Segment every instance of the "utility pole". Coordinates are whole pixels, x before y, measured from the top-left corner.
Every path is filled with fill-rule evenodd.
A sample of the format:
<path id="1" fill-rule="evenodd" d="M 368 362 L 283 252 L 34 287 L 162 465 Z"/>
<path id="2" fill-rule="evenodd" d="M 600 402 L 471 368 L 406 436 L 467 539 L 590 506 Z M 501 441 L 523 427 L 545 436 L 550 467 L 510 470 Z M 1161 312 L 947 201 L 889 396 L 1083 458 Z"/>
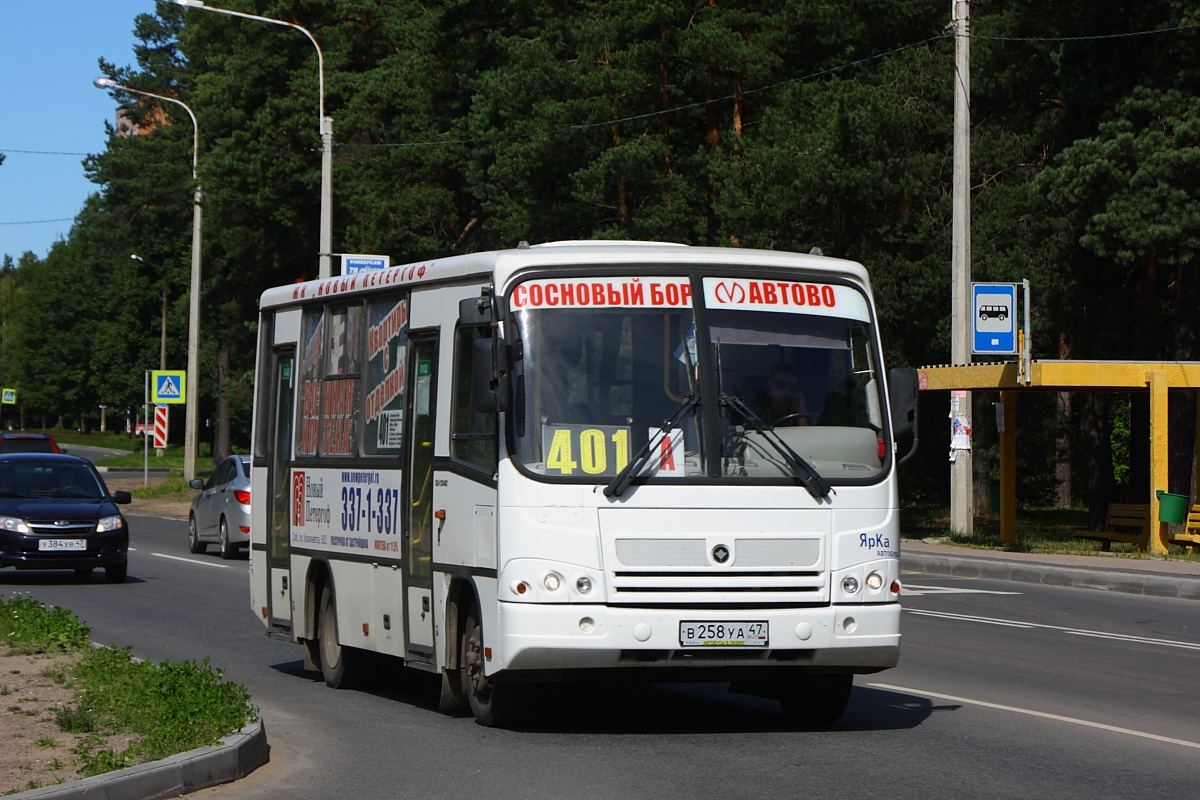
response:
<path id="1" fill-rule="evenodd" d="M 952 22 L 955 38 L 953 169 L 952 278 L 952 310 L 951 319 L 952 363 L 956 365 L 968 364 L 971 359 L 971 322 L 973 318 L 970 307 L 971 264 L 970 211 L 970 139 L 969 0 L 952 0 Z M 952 450 L 951 481 L 951 530 L 968 536 L 973 535 L 974 508 L 972 454 L 970 449 Z M 954 391 L 951 397 L 951 425 L 960 427 L 965 422 L 966 430 L 970 431 L 971 409 L 971 392 Z"/>

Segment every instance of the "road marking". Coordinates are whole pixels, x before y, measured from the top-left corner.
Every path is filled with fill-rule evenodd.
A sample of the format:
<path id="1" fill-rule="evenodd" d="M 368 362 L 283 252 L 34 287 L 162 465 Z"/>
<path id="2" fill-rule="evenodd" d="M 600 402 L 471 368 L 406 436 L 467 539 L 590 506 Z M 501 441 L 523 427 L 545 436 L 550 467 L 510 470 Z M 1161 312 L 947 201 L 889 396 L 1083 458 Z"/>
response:
<path id="1" fill-rule="evenodd" d="M 1169 647 L 1200 651 L 1200 643 L 1097 631 L 1044 624 L 1033 623 L 946 612 L 938 612 L 919 609 L 905 608 L 906 612 L 917 615 L 977 623 L 1030 629 L 1037 628 L 1056 631 L 1071 635 Z"/>
<path id="2" fill-rule="evenodd" d="M 218 568 L 227 569 L 231 566 L 207 561 L 202 561 L 184 557 L 153 552 L 151 555 L 162 558 L 179 561 L 187 563 Z"/>
<path id="3" fill-rule="evenodd" d="M 1178 739 L 1160 735 L 1056 714 L 955 696 L 881 683 L 866 684 L 872 688 L 900 692 L 998 710 L 1005 711 L 1107 731 L 1200 750 L 1200 742 Z"/>
<path id="4" fill-rule="evenodd" d="M 902 596 L 918 596 L 926 594 L 978 594 L 1001 595 L 1021 595 L 1021 592 L 1000 591 L 955 587 L 949 587 L 922 585 L 905 583 L 902 587 Z"/>

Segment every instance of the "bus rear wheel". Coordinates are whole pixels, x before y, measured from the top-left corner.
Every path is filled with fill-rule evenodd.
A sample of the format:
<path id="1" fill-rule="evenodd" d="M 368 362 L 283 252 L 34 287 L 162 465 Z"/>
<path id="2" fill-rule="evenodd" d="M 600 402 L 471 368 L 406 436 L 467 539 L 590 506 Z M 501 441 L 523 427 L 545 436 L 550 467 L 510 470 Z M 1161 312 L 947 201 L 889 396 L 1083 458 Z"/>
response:
<path id="1" fill-rule="evenodd" d="M 462 628 L 459 661 L 462 691 L 478 724 L 489 727 L 499 727 L 511 725 L 523 718 L 528 709 L 534 690 L 533 684 L 526 684 L 496 681 L 485 675 L 482 630 L 477 610 L 468 615 Z"/>
<path id="2" fill-rule="evenodd" d="M 841 717 L 848 703 L 853 685 L 853 674 L 809 674 L 796 679 L 795 684 L 789 686 L 780 694 L 780 703 L 785 716 L 792 722 L 808 727 L 832 725 Z"/>
<path id="3" fill-rule="evenodd" d="M 318 616 L 317 647 L 322 675 L 328 687 L 339 689 L 350 689 L 360 685 L 363 679 L 365 653 L 354 648 L 339 644 L 335 597 L 331 586 L 327 584 L 321 590 Z"/>

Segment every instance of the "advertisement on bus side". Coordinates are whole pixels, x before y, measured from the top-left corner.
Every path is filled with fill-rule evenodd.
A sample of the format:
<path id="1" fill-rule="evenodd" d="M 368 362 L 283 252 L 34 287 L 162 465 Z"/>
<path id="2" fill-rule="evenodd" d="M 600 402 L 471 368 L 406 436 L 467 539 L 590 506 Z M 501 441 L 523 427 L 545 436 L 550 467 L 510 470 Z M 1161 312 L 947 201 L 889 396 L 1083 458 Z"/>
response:
<path id="1" fill-rule="evenodd" d="M 302 468 L 291 471 L 291 543 L 293 547 L 336 553 L 400 556 L 400 482 L 402 473 L 398 470 Z"/>

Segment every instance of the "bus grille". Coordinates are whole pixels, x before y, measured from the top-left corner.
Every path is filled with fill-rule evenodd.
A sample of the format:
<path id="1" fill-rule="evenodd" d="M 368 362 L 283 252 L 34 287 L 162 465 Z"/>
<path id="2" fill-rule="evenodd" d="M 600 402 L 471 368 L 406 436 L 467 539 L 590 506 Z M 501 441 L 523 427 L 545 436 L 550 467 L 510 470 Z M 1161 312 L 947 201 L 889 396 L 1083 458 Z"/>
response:
<path id="1" fill-rule="evenodd" d="M 735 604 L 758 605 L 820 602 L 828 598 L 827 582 L 821 562 L 821 539 L 817 537 L 791 538 L 745 538 L 729 538 L 728 544 L 714 545 L 710 538 L 619 538 L 614 543 L 618 563 L 612 573 L 613 600 L 618 604 L 627 603 L 665 605 Z"/>

